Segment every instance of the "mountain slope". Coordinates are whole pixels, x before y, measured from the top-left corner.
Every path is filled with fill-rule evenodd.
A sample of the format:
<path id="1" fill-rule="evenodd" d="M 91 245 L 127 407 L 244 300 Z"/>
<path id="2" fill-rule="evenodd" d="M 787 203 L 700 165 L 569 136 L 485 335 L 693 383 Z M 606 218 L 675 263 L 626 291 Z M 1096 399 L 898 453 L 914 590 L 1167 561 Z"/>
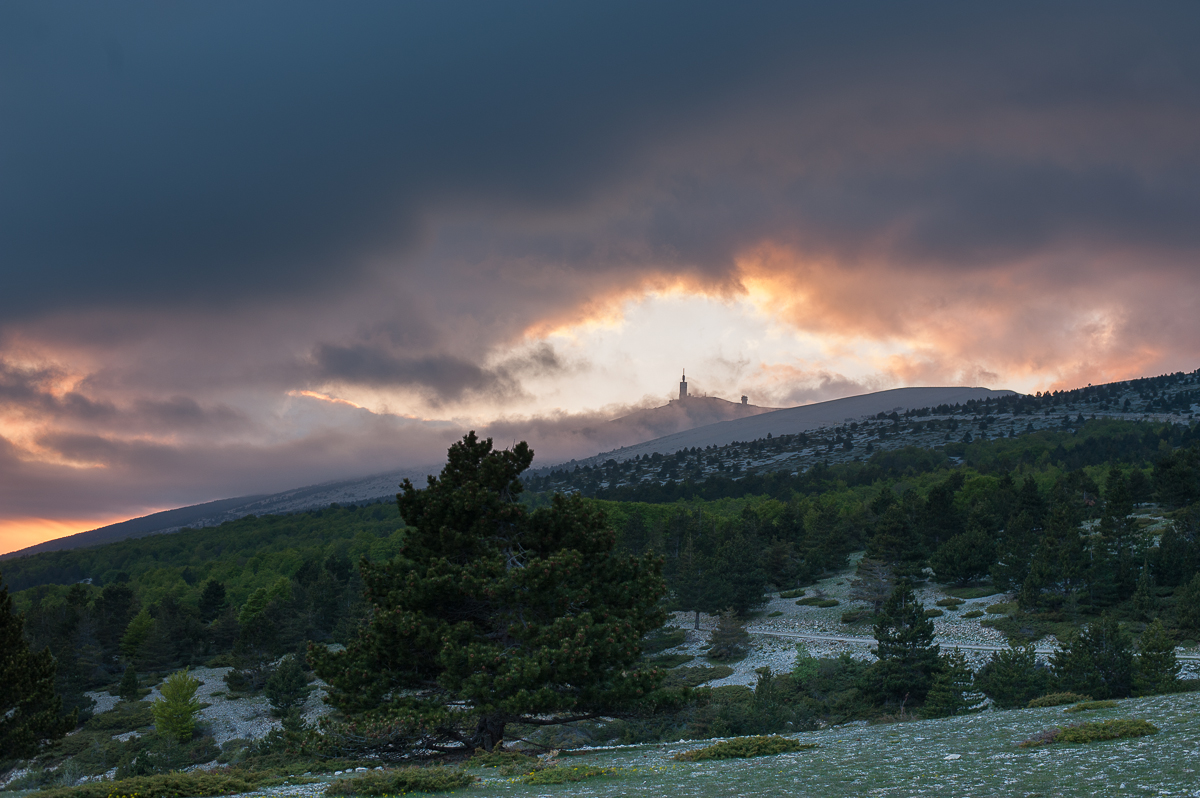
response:
<path id="1" fill-rule="evenodd" d="M 751 441 L 766 437 L 799 433 L 883 413 L 902 412 L 906 410 L 955 404 L 995 397 L 1013 395 L 1013 391 L 966 387 L 919 387 L 894 389 L 768 412 L 744 418 L 717 423 L 680 432 L 603 453 L 579 462 L 583 464 L 601 463 L 609 459 L 620 461 L 651 454 L 668 454 L 687 448 L 726 445 L 735 441 Z"/>

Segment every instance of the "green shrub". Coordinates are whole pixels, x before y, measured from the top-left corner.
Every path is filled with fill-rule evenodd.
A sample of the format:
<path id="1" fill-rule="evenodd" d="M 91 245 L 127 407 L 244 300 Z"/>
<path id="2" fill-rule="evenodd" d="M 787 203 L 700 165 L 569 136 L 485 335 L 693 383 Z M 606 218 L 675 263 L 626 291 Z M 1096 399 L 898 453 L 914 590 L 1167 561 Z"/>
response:
<path id="1" fill-rule="evenodd" d="M 654 657 L 648 660 L 649 663 L 665 669 L 669 669 L 674 668 L 692 661 L 696 658 L 692 655 L 682 654 L 671 654 Z"/>
<path id="2" fill-rule="evenodd" d="M 804 589 L 795 589 L 791 590 L 783 591 L 779 593 L 779 599 L 794 599 L 803 597 L 806 592 Z"/>
<path id="3" fill-rule="evenodd" d="M 165 681 L 160 689 L 163 699 L 153 703 L 151 707 L 157 732 L 164 737 L 183 743 L 189 741 L 193 736 L 195 725 L 195 717 L 202 707 L 195 699 L 195 694 L 200 684 L 199 680 L 189 674 L 185 670 L 174 673 Z"/>
<path id="4" fill-rule="evenodd" d="M 723 685 L 711 688 L 711 696 L 712 700 L 726 703 L 745 703 L 753 701 L 754 697 L 754 691 L 746 685 Z"/>
<path id="5" fill-rule="evenodd" d="M 199 798 L 248 792 L 254 789 L 255 784 L 245 778 L 223 774 L 195 772 L 191 773 L 170 773 L 152 776 L 86 783 L 78 786 L 44 790 L 32 794 L 27 798 L 130 798 L 134 796 L 146 796 L 150 798 Z"/>
<path id="6" fill-rule="evenodd" d="M 1086 743 L 1144 736 L 1158 733 L 1159 729 L 1149 722 L 1139 719 L 1116 719 L 1112 720 L 1082 723 L 1062 728 L 1052 728 L 1020 743 L 1020 747 L 1030 747 L 1058 743 Z"/>
<path id="7" fill-rule="evenodd" d="M 614 768 L 604 768 L 592 766 L 578 766 L 574 767 L 554 766 L 536 770 L 524 776 L 519 780 L 523 783 L 533 785 L 548 785 L 582 781 L 586 779 L 598 776 L 614 774 L 618 771 Z"/>
<path id="8" fill-rule="evenodd" d="M 820 608 L 828 608 L 837 606 L 841 603 L 835 599 L 824 598 L 817 596 L 804 598 L 796 602 L 797 605 L 804 606 L 812 606 Z"/>
<path id="9" fill-rule="evenodd" d="M 973 610 L 967 612 L 963 614 L 963 618 L 971 619 L 981 617 L 985 614 L 983 611 L 977 610 Z"/>
<path id="10" fill-rule="evenodd" d="M 488 752 L 477 748 L 472 758 L 468 761 L 467 766 L 495 768 L 500 769 L 501 775 L 510 776 L 531 772 L 538 766 L 538 758 L 523 753 L 512 751 L 499 751 Z"/>
<path id="11" fill-rule="evenodd" d="M 982 598 L 997 594 L 1002 591 L 992 586 L 982 586 L 978 587 L 962 587 L 950 588 L 943 590 L 947 595 L 964 600 Z"/>
<path id="12" fill-rule="evenodd" d="M 692 666 L 678 668 L 668 672 L 663 686 L 678 687 L 682 686 L 695 687 L 713 680 L 726 678 L 734 673 L 734 669 L 726 665 L 719 665 L 715 666 Z"/>
<path id="13" fill-rule="evenodd" d="M 783 611 L 774 611 L 767 614 L 767 617 L 778 617 L 783 615 Z"/>
<path id="14" fill-rule="evenodd" d="M 864 608 L 846 611 L 841 615 L 841 622 L 845 624 L 852 624 L 860 622 L 869 618 L 871 614 L 869 610 Z"/>
<path id="15" fill-rule="evenodd" d="M 110 736 L 136 730 L 152 725 L 155 722 L 150 702 L 140 701 L 138 702 L 123 702 L 117 705 L 113 710 L 93 715 L 84 725 L 86 731 L 107 732 Z"/>
<path id="16" fill-rule="evenodd" d="M 1117 702 L 1112 700 L 1100 700 L 1098 701 L 1087 701 L 1076 704 L 1067 708 L 1064 712 L 1072 713 L 1093 710 L 1111 708 L 1117 706 Z"/>
<path id="17" fill-rule="evenodd" d="M 654 654 L 683 644 L 686 640 L 686 631 L 677 627 L 662 627 L 644 636 L 642 643 L 642 654 Z"/>
<path id="18" fill-rule="evenodd" d="M 679 753 L 674 756 L 675 760 L 692 762 L 708 760 L 768 756 L 818 747 L 815 743 L 803 744 L 796 740 L 779 736 L 766 736 L 744 737 L 724 741 L 699 749 Z"/>
<path id="19" fill-rule="evenodd" d="M 1059 692 L 1045 695 L 1030 700 L 1028 704 L 1028 708 L 1035 708 L 1052 707 L 1088 701 L 1092 700 L 1091 696 L 1078 694 L 1069 692 Z"/>
<path id="20" fill-rule="evenodd" d="M 397 795 L 409 792 L 438 792 L 454 790 L 474 783 L 478 778 L 460 770 L 435 766 L 431 767 L 405 767 L 383 772 L 372 772 L 350 778 L 340 779 L 330 783 L 323 794 L 329 796 L 370 795 Z"/>
<path id="21" fill-rule="evenodd" d="M 941 599 L 935 602 L 936 606 L 943 607 L 953 610 L 955 610 L 964 603 L 961 599 L 951 598 L 944 599 Z"/>
<path id="22" fill-rule="evenodd" d="M 1008 602 L 1006 603 L 999 603 L 991 605 L 986 608 L 986 612 L 990 614 L 1003 615 L 1011 614 L 1017 610 L 1017 604 L 1014 602 Z"/>
<path id="23" fill-rule="evenodd" d="M 935 608 L 929 608 L 924 611 L 925 617 L 939 617 L 944 615 L 943 610 Z"/>

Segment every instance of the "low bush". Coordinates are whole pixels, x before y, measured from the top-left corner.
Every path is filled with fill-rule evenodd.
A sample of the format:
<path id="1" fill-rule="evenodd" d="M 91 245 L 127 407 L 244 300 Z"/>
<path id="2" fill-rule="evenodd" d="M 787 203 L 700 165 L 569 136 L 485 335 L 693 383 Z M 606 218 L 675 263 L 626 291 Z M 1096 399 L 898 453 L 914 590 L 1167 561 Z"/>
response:
<path id="1" fill-rule="evenodd" d="M 1144 736 L 1158 733 L 1159 729 L 1149 722 L 1139 719 L 1116 719 L 1104 721 L 1082 723 L 1062 728 L 1052 728 L 1020 743 L 1020 747 L 1031 747 L 1059 743 L 1086 743 Z"/>
<path id="2" fill-rule="evenodd" d="M 853 624 L 866 620 L 872 616 L 868 609 L 863 608 L 848 611 L 843 613 L 841 617 L 841 622 L 845 624 Z"/>
<path id="3" fill-rule="evenodd" d="M 812 606 L 820 608 L 828 608 L 840 605 L 839 600 L 812 596 L 814 597 L 802 598 L 795 603 L 800 606 Z"/>
<path id="4" fill-rule="evenodd" d="M 1071 713 L 1101 709 L 1112 708 L 1117 706 L 1117 702 L 1112 700 L 1101 700 L 1097 701 L 1085 701 L 1068 707 L 1065 712 Z"/>
<path id="5" fill-rule="evenodd" d="M 668 672 L 664 681 L 664 687 L 696 687 L 707 682 L 728 677 L 734 673 L 734 669 L 726 665 L 719 665 L 715 666 L 691 666 L 678 668 Z"/>
<path id="6" fill-rule="evenodd" d="M 330 796 L 372 795 L 376 796 L 404 794 L 410 792 L 422 792 L 426 793 L 448 791 L 467 786 L 477 781 L 478 777 L 456 769 L 435 766 L 431 767 L 405 767 L 383 772 L 371 772 L 358 776 L 334 781 L 329 784 L 323 794 Z"/>
<path id="7" fill-rule="evenodd" d="M 929 608 L 924 611 L 924 616 L 929 618 L 942 616 L 945 614 L 942 609 L 934 608 Z"/>
<path id="8" fill-rule="evenodd" d="M 794 589 L 792 590 L 783 591 L 779 593 L 779 599 L 791 599 L 800 598 L 804 596 L 806 592 L 804 589 Z"/>
<path id="9" fill-rule="evenodd" d="M 572 767 L 554 766 L 536 770 L 520 778 L 521 783 L 533 785 L 548 785 L 582 781 L 593 777 L 613 774 L 618 771 L 614 768 L 604 768 L 593 766 L 578 766 Z"/>
<path id="10" fill-rule="evenodd" d="M 980 586 L 976 587 L 958 587 L 945 589 L 944 592 L 949 596 L 965 600 L 982 598 L 997 594 L 1001 591 L 992 586 Z"/>
<path id="11" fill-rule="evenodd" d="M 1028 708 L 1033 708 L 1054 707 L 1069 704 L 1074 704 L 1092 700 L 1091 696 L 1078 694 L 1070 692 L 1060 692 L 1044 695 L 1030 700 L 1028 704 Z"/>
<path id="12" fill-rule="evenodd" d="M 677 627 L 662 627 L 644 636 L 642 643 L 642 654 L 654 654 L 683 644 L 686 640 L 686 631 Z"/>
<path id="13" fill-rule="evenodd" d="M 84 729 L 88 731 L 105 732 L 114 735 L 136 730 L 150 726 L 155 722 L 149 701 L 120 702 L 113 710 L 93 715 L 84 725 Z"/>
<path id="14" fill-rule="evenodd" d="M 951 598 L 944 599 L 941 599 L 936 602 L 936 606 L 943 607 L 953 610 L 955 610 L 964 603 L 961 599 Z"/>
<path id="15" fill-rule="evenodd" d="M 503 776 L 512 776 L 530 772 L 538 766 L 538 758 L 523 753 L 512 751 L 499 751 L 487 752 L 481 749 L 477 749 L 473 757 L 468 761 L 467 766 L 498 768 Z"/>
<path id="16" fill-rule="evenodd" d="M 200 798 L 249 792 L 257 785 L 242 777 L 213 773 L 195 772 L 190 773 L 170 773 L 152 776 L 86 783 L 78 786 L 44 790 L 31 794 L 28 798 L 125 798 L 131 796 L 147 796 L 151 798 Z"/>
<path id="17" fill-rule="evenodd" d="M 682 654 L 669 654 L 651 658 L 647 661 L 653 665 L 663 668 L 668 669 L 674 668 L 692 661 L 696 658 L 692 655 Z"/>
<path id="18" fill-rule="evenodd" d="M 1011 614 L 1017 610 L 1017 604 L 1014 602 L 1008 602 L 1006 603 L 999 603 L 991 605 L 986 608 L 986 612 L 990 614 L 1003 615 Z"/>
<path id="19" fill-rule="evenodd" d="M 967 612 L 963 614 L 963 618 L 971 619 L 981 617 L 985 614 L 983 611 L 977 610 L 973 610 Z"/>
<path id="20" fill-rule="evenodd" d="M 773 735 L 737 738 L 723 741 L 704 748 L 679 753 L 674 756 L 675 760 L 691 762 L 709 760 L 768 756 L 818 747 L 815 743 L 803 744 L 793 739 Z"/>
<path id="21" fill-rule="evenodd" d="M 768 613 L 766 617 L 778 617 L 783 615 L 783 611 L 774 611 L 770 613 Z"/>

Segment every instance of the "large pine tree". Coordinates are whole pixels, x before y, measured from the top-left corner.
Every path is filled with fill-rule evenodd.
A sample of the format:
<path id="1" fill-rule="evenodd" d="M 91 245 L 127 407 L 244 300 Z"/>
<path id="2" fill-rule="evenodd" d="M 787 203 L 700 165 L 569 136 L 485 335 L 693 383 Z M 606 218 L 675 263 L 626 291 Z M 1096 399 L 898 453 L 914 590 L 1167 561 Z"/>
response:
<path id="1" fill-rule="evenodd" d="M 48 649 L 33 653 L 23 637 L 23 618 L 13 613 L 12 600 L 6 587 L 0 582 L 0 753 L 5 758 L 29 757 L 36 753 L 43 742 L 61 737 L 75 726 L 76 714 L 61 716 L 62 698 L 55 692 L 56 662 Z"/>
<path id="2" fill-rule="evenodd" d="M 615 535 L 599 511 L 578 497 L 555 496 L 552 506 L 530 512 L 517 500 L 523 488 L 518 478 L 534 457 L 525 442 L 500 452 L 471 433 L 450 448 L 447 467 L 421 491 L 406 480 L 397 501 L 408 527 L 401 555 L 386 564 L 361 564 L 365 593 L 371 607 L 371 621 L 343 653 L 313 649 L 315 671 L 331 685 L 330 701 L 348 714 L 390 725 L 414 747 L 495 748 L 510 722 L 544 725 L 611 712 L 655 688 L 658 672 L 639 666 L 641 638 L 664 621 L 655 605 L 664 592 L 660 561 L 651 555 L 636 557 L 615 552 Z"/>

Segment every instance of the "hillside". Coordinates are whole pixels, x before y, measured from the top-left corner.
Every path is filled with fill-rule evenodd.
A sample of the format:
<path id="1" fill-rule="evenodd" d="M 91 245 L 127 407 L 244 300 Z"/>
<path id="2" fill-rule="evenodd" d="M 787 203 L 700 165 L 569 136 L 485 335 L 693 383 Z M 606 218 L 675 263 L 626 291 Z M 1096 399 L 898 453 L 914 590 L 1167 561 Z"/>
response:
<path id="1" fill-rule="evenodd" d="M 796 407 L 769 411 L 682 431 L 596 455 L 578 463 L 582 465 L 606 462 L 609 458 L 620 462 L 651 454 L 670 454 L 685 449 L 727 445 L 735 441 L 752 441 L 772 436 L 791 435 L 859 420 L 879 414 L 964 404 L 970 401 L 1017 395 L 1011 391 L 956 387 L 919 387 L 894 389 Z"/>
<path id="2" fill-rule="evenodd" d="M 777 411 L 773 408 L 733 402 L 715 397 L 701 396 L 689 396 L 681 400 L 672 400 L 666 405 L 644 409 L 604 423 L 578 430 L 575 434 L 585 439 L 593 448 L 620 448 L 723 422 L 748 418 Z"/>

